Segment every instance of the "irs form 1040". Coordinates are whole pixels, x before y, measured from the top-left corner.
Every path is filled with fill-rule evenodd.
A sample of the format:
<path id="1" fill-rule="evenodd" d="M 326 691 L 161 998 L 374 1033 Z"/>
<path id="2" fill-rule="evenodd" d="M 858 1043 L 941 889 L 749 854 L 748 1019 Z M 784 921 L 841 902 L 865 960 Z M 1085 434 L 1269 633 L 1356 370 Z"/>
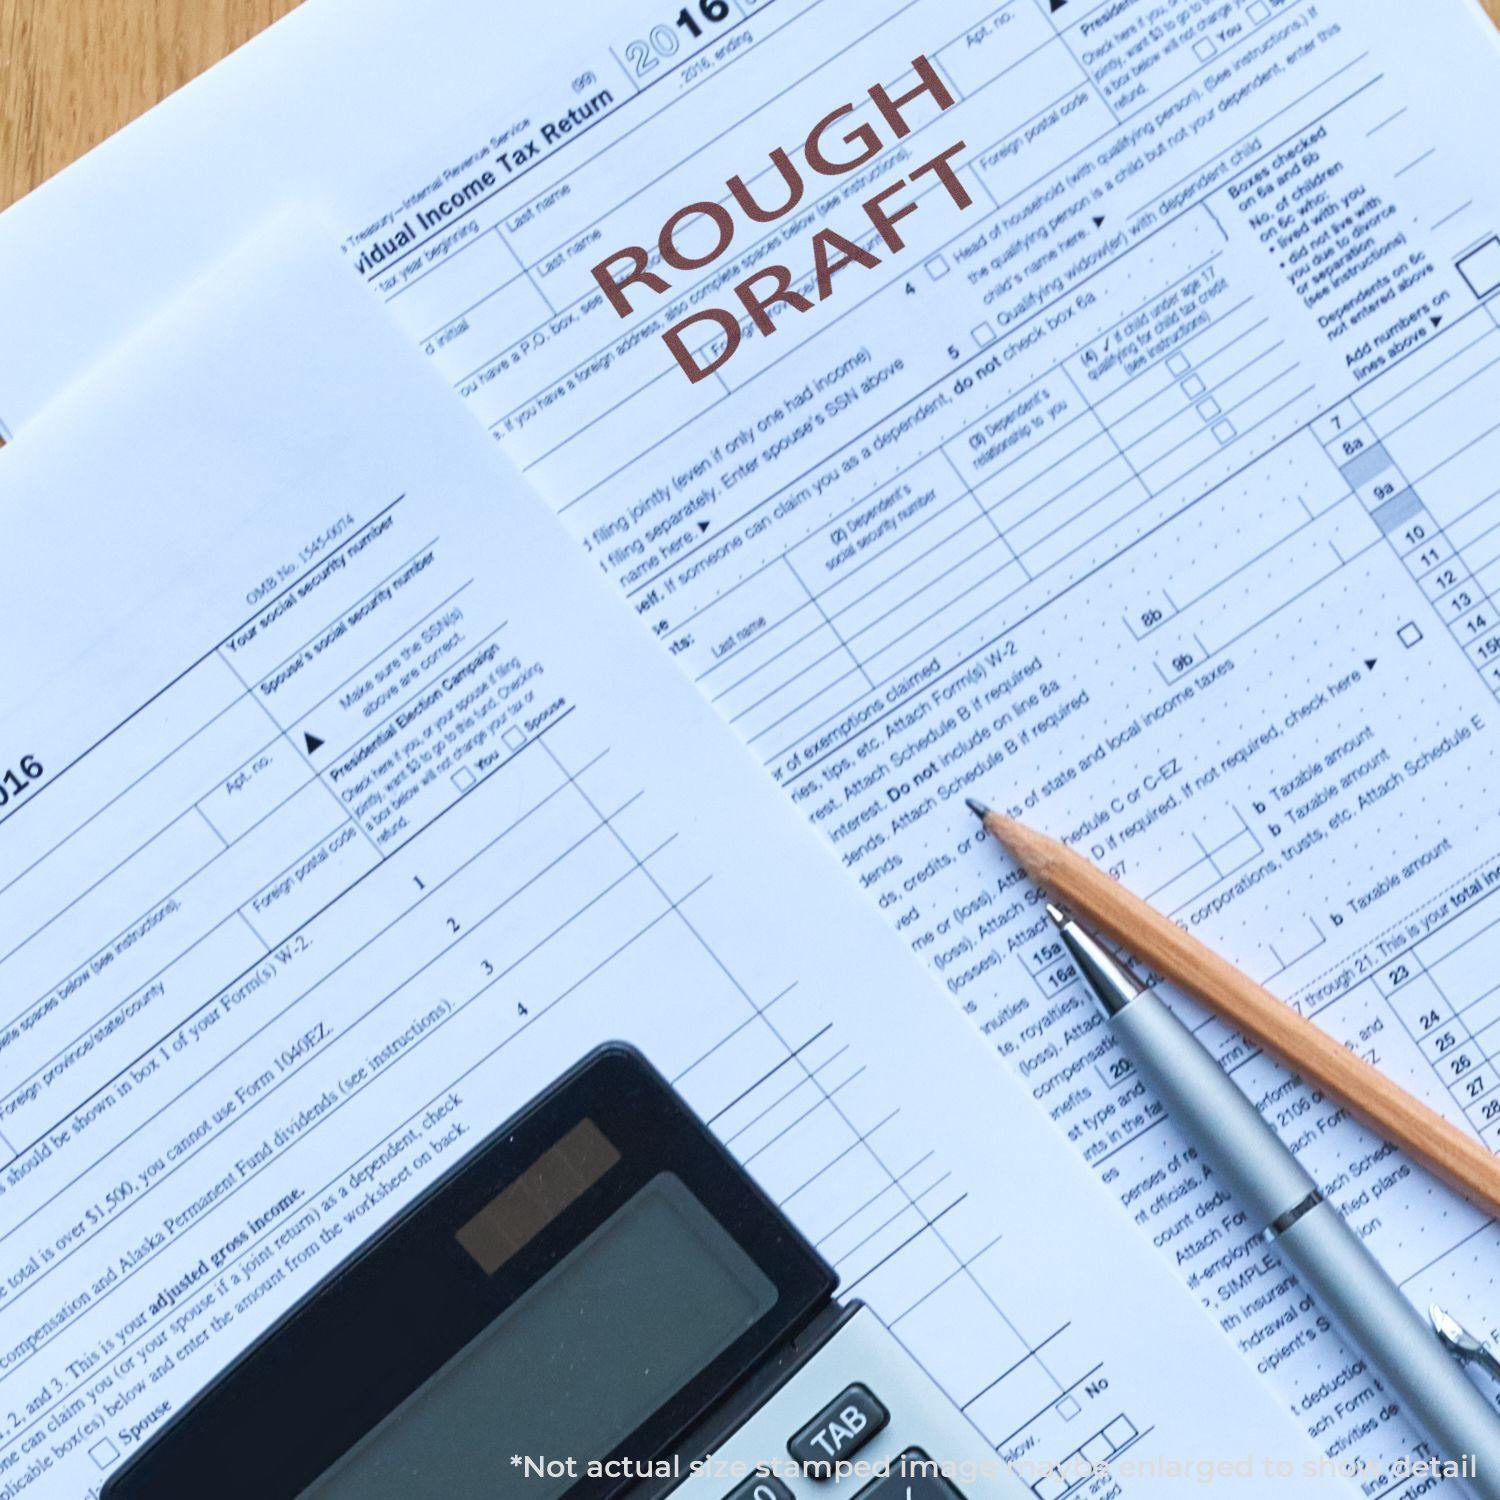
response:
<path id="1" fill-rule="evenodd" d="M 567 42 L 463 2 L 426 13 L 323 1 L 302 11 L 0 223 L 0 414 L 17 433 L 96 351 L 211 256 L 223 231 L 289 191 L 311 196 L 340 227 L 347 260 L 576 533 L 581 544 L 887 913 L 1326 1454 L 1379 1466 L 1410 1448 L 1368 1371 L 1331 1335 L 1099 1031 L 1037 908 L 976 844 L 961 798 L 975 790 L 1068 837 L 1393 1074 L 1492 1141 L 1500 1129 L 1495 700 L 1500 683 L 1500 327 L 1500 194 L 1488 170 L 1498 118 L 1496 44 L 1467 0 L 1002 0 L 772 0 L 686 7 L 586 5 Z M 799 139 L 827 106 L 910 85 L 915 56 L 930 56 L 956 100 L 849 179 L 675 293 L 698 306 L 772 254 L 808 277 L 810 234 L 959 136 L 967 209 L 932 185 L 892 254 L 690 385 L 663 342 L 665 310 L 621 323 L 589 272 L 607 251 L 651 237 L 667 214 Z M 1229 1035 L 1209 1026 L 1225 1060 L 1411 1294 L 1495 1322 L 1496 1231 Z"/>

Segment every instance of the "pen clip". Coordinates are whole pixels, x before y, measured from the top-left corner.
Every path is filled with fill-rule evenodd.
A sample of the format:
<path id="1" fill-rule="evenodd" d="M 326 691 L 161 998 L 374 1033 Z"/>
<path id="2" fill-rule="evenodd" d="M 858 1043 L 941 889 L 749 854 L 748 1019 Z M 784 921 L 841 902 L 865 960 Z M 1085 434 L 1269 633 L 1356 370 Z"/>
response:
<path id="1" fill-rule="evenodd" d="M 1500 1359 L 1488 1344 L 1470 1333 L 1454 1318 L 1438 1305 L 1434 1304 L 1429 1309 L 1429 1318 L 1439 1338 L 1462 1365 L 1476 1364 L 1485 1370 L 1496 1382 L 1500 1384 Z"/>

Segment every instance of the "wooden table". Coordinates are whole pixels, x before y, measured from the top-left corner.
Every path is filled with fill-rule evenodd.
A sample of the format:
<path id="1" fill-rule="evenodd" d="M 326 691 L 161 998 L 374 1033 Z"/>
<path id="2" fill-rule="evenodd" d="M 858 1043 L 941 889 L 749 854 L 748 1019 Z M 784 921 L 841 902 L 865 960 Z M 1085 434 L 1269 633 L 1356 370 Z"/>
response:
<path id="1" fill-rule="evenodd" d="M 0 208 L 8 204 L 294 6 L 299 0 L 0 0 Z M 1482 0 L 1499 23 L 1500 0 Z"/>
<path id="2" fill-rule="evenodd" d="M 0 0 L 0 207 L 8 204 L 288 11 L 299 0 Z"/>

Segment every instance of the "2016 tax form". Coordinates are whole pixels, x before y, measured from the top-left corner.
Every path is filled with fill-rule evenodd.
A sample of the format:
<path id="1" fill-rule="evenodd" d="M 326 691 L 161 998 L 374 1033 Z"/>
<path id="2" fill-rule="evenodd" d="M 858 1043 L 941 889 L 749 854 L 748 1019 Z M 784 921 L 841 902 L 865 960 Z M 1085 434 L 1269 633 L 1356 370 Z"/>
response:
<path id="1" fill-rule="evenodd" d="M 429 14 L 321 0 L 0 220 L 0 329 L 13 358 L 0 376 L 0 414 L 18 428 L 108 339 L 124 331 L 275 193 L 309 193 L 344 225 L 346 258 L 577 534 L 594 561 L 798 804 L 1220 1324 L 1327 1454 L 1385 1465 L 1412 1442 L 1375 1380 L 1253 1238 L 1108 1041 L 1014 879 L 967 828 L 960 798 L 976 791 L 1070 837 L 1393 1074 L 1490 1138 L 1500 1130 L 1494 895 L 1500 856 L 1493 798 L 1500 496 L 1495 487 L 1500 201 L 1480 170 L 1497 127 L 1495 39 L 1475 6 L 1368 0 L 1011 0 L 1001 4 L 831 0 L 597 8 L 568 42 L 456 3 Z M 912 134 L 626 324 L 605 304 L 589 268 L 621 244 L 648 244 L 666 215 L 803 140 L 808 123 L 877 83 L 904 90 L 915 55 L 931 56 L 957 103 L 912 116 Z M 1211 1022 L 1222 1056 L 1413 1294 L 1500 1325 L 1496 1230 Z M 914 183 L 906 249 L 740 348 L 715 376 L 690 386 L 660 339 L 672 312 L 714 303 L 767 259 L 809 275 L 811 235 L 961 136 L 969 209 Z"/>
<path id="2" fill-rule="evenodd" d="M 0 1151 L 0 1494 L 84 1496 L 222 1363 L 474 1141 L 596 1042 L 622 1035 L 645 1049 L 1005 1456 L 1052 1495 L 1105 1455 L 1124 1470 L 1157 1454 L 1187 1465 L 1224 1458 L 1302 1465 L 1313 1452 L 1030 1103 L 700 699 L 595 580 L 570 540 L 322 243 L 302 252 L 262 240 L 41 421 L 0 465 L 10 513 L 27 516 L 27 547 L 8 556 L 0 619 L 32 648 L 5 665 L 6 740 L 27 787 L 0 808 L 0 993 L 5 996 Z"/>

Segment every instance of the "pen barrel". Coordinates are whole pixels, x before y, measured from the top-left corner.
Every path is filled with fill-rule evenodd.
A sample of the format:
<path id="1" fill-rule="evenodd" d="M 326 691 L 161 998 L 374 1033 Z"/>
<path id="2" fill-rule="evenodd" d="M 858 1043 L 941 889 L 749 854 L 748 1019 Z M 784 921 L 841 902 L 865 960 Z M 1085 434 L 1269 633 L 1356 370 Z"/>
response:
<path id="1" fill-rule="evenodd" d="M 1197 1038 L 1154 992 L 1144 990 L 1112 1018 L 1113 1029 L 1139 1072 L 1148 1079 L 1188 1138 L 1200 1145 L 1208 1162 L 1260 1230 L 1318 1188 L 1314 1181 L 1278 1139 L 1265 1120 Z"/>
<path id="2" fill-rule="evenodd" d="M 1368 1360 L 1373 1374 L 1390 1387 L 1411 1420 L 1432 1440 L 1439 1458 L 1468 1464 L 1467 1485 L 1482 1500 L 1500 1500 L 1500 1416 L 1333 1207 L 1313 1197 L 1318 1187 L 1248 1099 L 1193 1034 L 1154 993 L 1145 990 L 1111 1018 L 1115 1034 L 1186 1134 L 1201 1145 L 1205 1158 L 1260 1230 L 1286 1216 L 1293 1221 L 1271 1239 L 1327 1314 Z"/>
<path id="3" fill-rule="evenodd" d="M 1500 1500 L 1500 1416 L 1331 1204 L 1321 1203 L 1273 1239 L 1276 1246 L 1348 1339 L 1367 1356 L 1373 1373 L 1396 1395 L 1406 1416 L 1429 1437 L 1439 1458 L 1466 1465 L 1465 1480 L 1471 1492 L 1483 1500 Z"/>

